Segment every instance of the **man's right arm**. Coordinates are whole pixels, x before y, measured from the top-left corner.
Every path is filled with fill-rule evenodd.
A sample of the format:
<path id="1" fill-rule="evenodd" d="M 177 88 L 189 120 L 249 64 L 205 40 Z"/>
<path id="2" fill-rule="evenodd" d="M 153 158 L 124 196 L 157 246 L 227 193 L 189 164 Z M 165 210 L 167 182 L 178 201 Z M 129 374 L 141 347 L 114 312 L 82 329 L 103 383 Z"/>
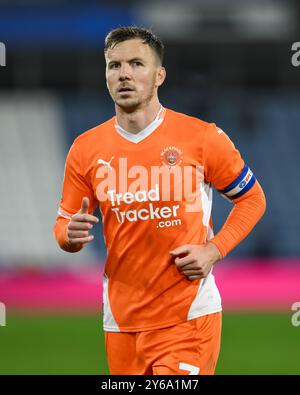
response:
<path id="1" fill-rule="evenodd" d="M 85 175 L 85 172 L 81 165 L 80 151 L 75 141 L 71 147 L 67 156 L 66 161 L 63 181 L 62 196 L 53 230 L 54 236 L 58 244 L 64 251 L 71 252 L 77 252 L 81 250 L 85 244 L 93 240 L 93 236 L 89 235 L 89 231 L 93 228 L 93 224 L 99 222 L 98 218 L 92 215 L 96 207 L 97 203 L 94 197 L 94 193 Z"/>
<path id="2" fill-rule="evenodd" d="M 80 251 L 83 247 L 83 245 L 74 245 L 70 244 L 68 239 L 67 236 L 67 228 L 70 221 L 70 220 L 64 218 L 59 216 L 57 216 L 56 221 L 54 225 L 53 232 L 55 238 L 58 244 L 62 250 L 72 253 Z"/>
<path id="3" fill-rule="evenodd" d="M 93 235 L 89 235 L 89 231 L 92 230 L 94 223 L 98 223 L 98 218 L 88 213 L 89 211 L 89 200 L 87 197 L 83 197 L 80 211 L 74 215 L 69 219 L 59 216 L 57 216 L 53 231 L 54 231 L 54 236 L 58 244 L 64 251 L 72 253 L 80 251 L 84 245 L 92 241 L 94 237 Z"/>

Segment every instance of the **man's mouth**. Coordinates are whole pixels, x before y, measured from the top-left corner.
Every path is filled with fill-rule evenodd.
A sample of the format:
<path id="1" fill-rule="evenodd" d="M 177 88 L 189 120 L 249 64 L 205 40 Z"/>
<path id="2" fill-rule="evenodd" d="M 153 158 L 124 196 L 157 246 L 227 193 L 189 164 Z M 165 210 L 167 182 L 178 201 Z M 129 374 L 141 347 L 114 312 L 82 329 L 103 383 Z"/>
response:
<path id="1" fill-rule="evenodd" d="M 118 92 L 121 93 L 126 93 L 131 92 L 134 90 L 131 88 L 127 87 L 123 87 L 119 89 Z"/>

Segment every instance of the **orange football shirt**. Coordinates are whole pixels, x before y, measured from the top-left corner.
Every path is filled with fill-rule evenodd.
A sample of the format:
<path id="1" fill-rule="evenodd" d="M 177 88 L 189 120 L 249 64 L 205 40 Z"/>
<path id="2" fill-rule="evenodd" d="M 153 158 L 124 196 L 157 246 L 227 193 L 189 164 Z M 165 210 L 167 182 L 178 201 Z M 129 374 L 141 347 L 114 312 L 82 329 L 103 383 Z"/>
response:
<path id="1" fill-rule="evenodd" d="M 103 286 L 104 330 L 109 331 L 136 332 L 168 327 L 200 316 L 221 311 L 221 300 L 212 272 L 203 280 L 190 281 L 178 270 L 169 252 L 183 244 L 202 244 L 213 238 L 211 217 L 212 201 L 212 185 L 218 190 L 223 191 L 238 178 L 245 166 L 239 152 L 226 134 L 214 124 L 210 124 L 192 117 L 166 109 L 162 123 L 151 133 L 137 140 L 137 135 L 125 136 L 115 129 L 116 117 L 80 135 L 71 146 L 66 162 L 62 197 L 58 213 L 60 217 L 69 218 L 79 210 L 84 196 L 90 197 L 91 214 L 99 204 L 102 216 L 104 235 L 107 251 Z"/>

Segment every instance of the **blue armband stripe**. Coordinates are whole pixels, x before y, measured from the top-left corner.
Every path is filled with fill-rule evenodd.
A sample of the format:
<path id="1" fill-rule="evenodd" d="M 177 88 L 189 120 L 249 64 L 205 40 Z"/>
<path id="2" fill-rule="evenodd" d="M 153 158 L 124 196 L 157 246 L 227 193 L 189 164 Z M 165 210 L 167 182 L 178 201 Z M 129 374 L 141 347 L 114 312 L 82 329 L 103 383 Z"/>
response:
<path id="1" fill-rule="evenodd" d="M 245 165 L 240 175 L 228 186 L 223 190 L 222 190 L 219 192 L 225 194 L 234 188 L 243 180 L 247 173 L 249 169 L 249 168 L 245 163 Z"/>
<path id="2" fill-rule="evenodd" d="M 234 199 L 238 198 L 242 196 L 251 189 L 254 184 L 256 180 L 255 175 L 254 177 L 254 173 L 248 183 L 240 192 L 235 195 L 231 196 L 230 199 Z"/>

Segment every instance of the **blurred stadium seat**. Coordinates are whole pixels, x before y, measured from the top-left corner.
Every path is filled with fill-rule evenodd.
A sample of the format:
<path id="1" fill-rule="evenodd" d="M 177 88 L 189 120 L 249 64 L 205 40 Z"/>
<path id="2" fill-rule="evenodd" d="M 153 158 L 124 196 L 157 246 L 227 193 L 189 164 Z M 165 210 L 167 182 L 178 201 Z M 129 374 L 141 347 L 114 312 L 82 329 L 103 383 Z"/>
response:
<path id="1" fill-rule="evenodd" d="M 8 261 L 12 265 L 52 265 L 71 263 L 70 258 L 56 247 L 53 241 L 52 229 L 55 215 L 58 206 L 64 168 L 64 156 L 66 152 L 66 135 L 63 122 L 62 107 L 58 96 L 45 92 L 31 93 L 13 93 L 0 96 L 1 141 L 0 148 L 1 167 L 6 170 L 1 172 L 0 179 L 2 199 L 0 209 L 0 234 L 1 265 L 5 265 Z M 72 256 L 72 263 L 79 262 L 78 256 Z M 87 251 L 87 260 L 89 255 Z"/>

